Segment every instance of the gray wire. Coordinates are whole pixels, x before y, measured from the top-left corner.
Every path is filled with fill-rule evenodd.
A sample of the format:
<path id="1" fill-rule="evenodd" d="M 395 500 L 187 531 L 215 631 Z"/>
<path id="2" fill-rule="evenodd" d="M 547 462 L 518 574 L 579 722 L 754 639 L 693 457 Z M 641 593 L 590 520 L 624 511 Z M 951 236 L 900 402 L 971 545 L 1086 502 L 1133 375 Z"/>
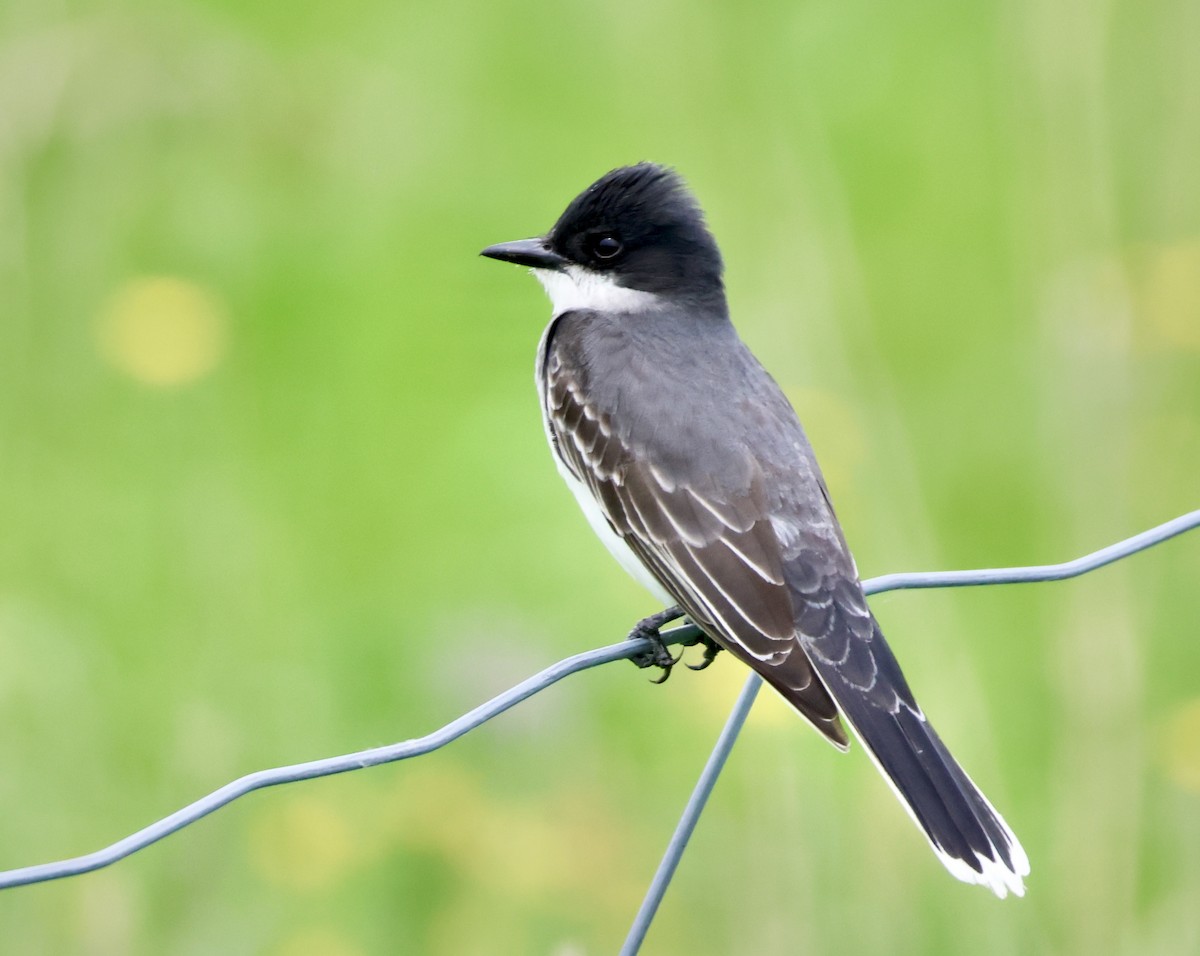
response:
<path id="1" fill-rule="evenodd" d="M 762 685 L 762 679 L 752 671 L 744 684 L 727 721 L 693 791 L 621 950 L 619 956 L 635 956 L 640 947 L 697 824 L 702 811 Z"/>
<path id="2" fill-rule="evenodd" d="M 250 792 L 272 786 L 336 774 L 423 755 L 446 745 L 483 723 L 511 708 L 570 674 L 631 656 L 650 647 L 648 640 L 622 642 L 581 653 L 560 661 L 424 737 L 344 755 L 250 773 L 111 845 L 89 854 L 53 862 L 0 871 L 0 889 L 64 878 L 100 869 L 134 853 L 195 822 Z M 663 632 L 666 644 L 689 640 L 697 631 L 690 625 Z"/>
<path id="3" fill-rule="evenodd" d="M 424 737 L 350 754 L 250 773 L 113 844 L 89 854 L 53 862 L 0 871 L 0 889 L 64 878 L 97 870 L 118 861 L 191 824 L 250 792 L 286 783 L 332 775 L 418 756 L 439 748 L 571 674 L 617 660 L 626 659 L 649 648 L 648 640 L 626 641 L 574 655 L 551 666 Z M 954 586 L 1047 580 L 1080 574 L 1156 544 L 1200 524 L 1200 510 L 1073 562 L 1040 568 L 892 575 L 866 582 L 867 593 L 904 588 Z M 623 952 L 636 953 L 704 805 L 741 726 L 734 712 L 688 806 L 696 805 L 688 826 L 686 812 L 647 895 L 648 916 L 635 939 L 636 922 Z M 663 633 L 666 643 L 689 643 L 699 635 L 695 626 L 685 625 Z M 753 696 L 748 685 L 738 703 L 748 712 Z M 669 857 L 673 860 L 663 876 Z"/>
<path id="4" fill-rule="evenodd" d="M 1065 579 L 1081 575 L 1158 544 L 1200 525 L 1200 509 L 1087 555 L 1061 564 L 1001 569 L 900 573 L 876 577 L 864 582 L 864 591 L 869 595 L 895 590 L 1041 582 Z M 690 797 L 620 952 L 621 956 L 636 956 L 719 775 L 755 700 L 761 681 L 757 674 L 751 673 Z"/>
<path id="5" fill-rule="evenodd" d="M 1107 565 L 1170 539 L 1200 525 L 1200 509 L 1186 514 L 1119 542 L 1076 559 L 1058 564 L 1013 568 L 952 571 L 895 573 L 874 578 L 864 583 L 867 594 L 896 590 L 1053 581 L 1075 577 Z"/>

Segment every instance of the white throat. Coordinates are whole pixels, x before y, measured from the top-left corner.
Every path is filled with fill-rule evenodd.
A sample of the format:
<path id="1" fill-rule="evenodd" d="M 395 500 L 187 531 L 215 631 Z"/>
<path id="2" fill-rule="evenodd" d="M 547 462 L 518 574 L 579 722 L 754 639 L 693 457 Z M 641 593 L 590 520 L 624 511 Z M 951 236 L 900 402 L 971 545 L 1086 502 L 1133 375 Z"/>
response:
<path id="1" fill-rule="evenodd" d="M 646 309 L 656 306 L 661 300 L 655 294 L 618 285 L 610 275 L 586 269 L 574 264 L 567 264 L 561 271 L 548 269 L 533 269 L 533 273 L 544 287 L 552 303 L 553 313 L 557 315 L 571 310 L 588 310 L 612 312 L 626 312 Z"/>

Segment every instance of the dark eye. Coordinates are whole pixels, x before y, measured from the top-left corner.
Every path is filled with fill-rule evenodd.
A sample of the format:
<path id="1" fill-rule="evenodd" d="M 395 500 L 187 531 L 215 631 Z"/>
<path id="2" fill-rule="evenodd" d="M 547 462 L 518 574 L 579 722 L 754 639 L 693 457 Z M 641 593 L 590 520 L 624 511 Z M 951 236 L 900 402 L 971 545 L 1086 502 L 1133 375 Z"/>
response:
<path id="1" fill-rule="evenodd" d="M 610 234 L 602 234 L 591 237 L 589 241 L 589 248 L 593 255 L 600 259 L 611 259 L 617 256 L 623 249 L 623 244 L 614 236 Z"/>

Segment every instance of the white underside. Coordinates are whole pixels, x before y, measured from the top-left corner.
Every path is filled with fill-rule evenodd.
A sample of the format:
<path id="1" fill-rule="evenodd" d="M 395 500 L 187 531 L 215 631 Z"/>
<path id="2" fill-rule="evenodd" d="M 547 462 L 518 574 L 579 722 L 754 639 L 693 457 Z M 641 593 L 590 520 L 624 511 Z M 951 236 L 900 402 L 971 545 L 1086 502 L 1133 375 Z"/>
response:
<path id="1" fill-rule="evenodd" d="M 618 286 L 609 275 L 591 271 L 575 265 L 566 265 L 563 270 L 533 269 L 533 273 L 545 288 L 551 300 L 554 316 L 573 310 L 617 311 L 622 312 L 653 307 L 659 299 L 653 294 Z M 544 335 L 538 350 L 538 388 L 543 404 L 543 422 L 558 471 L 572 492 L 594 532 L 627 573 L 666 606 L 675 605 L 676 601 L 644 565 L 621 536 L 613 529 L 595 497 L 587 486 L 572 474 L 554 448 L 540 371 L 544 359 L 545 339 Z"/>
<path id="2" fill-rule="evenodd" d="M 627 312 L 652 308 L 658 304 L 659 298 L 655 294 L 618 285 L 610 274 L 592 271 L 573 264 L 567 264 L 562 270 L 540 269 L 532 270 L 535 276 L 542 284 L 551 300 L 554 316 L 572 310 L 588 310 L 614 312 Z"/>
<path id="3" fill-rule="evenodd" d="M 644 587 L 666 607 L 677 604 L 677 599 L 670 595 L 639 559 L 623 538 L 614 531 L 595 498 L 585 484 L 575 477 L 555 455 L 558 470 L 573 493 L 593 530 L 613 556 L 632 578 Z"/>

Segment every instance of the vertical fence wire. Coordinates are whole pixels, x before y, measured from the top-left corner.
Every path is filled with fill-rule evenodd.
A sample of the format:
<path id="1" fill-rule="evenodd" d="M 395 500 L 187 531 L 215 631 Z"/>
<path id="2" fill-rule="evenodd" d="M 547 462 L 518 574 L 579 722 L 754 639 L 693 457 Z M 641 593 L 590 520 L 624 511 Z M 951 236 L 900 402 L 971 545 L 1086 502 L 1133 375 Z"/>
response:
<path id="1" fill-rule="evenodd" d="M 862 584 L 867 595 L 896 590 L 1025 583 L 1061 580 L 1084 574 L 1163 542 L 1200 525 L 1200 509 L 1186 514 L 1122 541 L 1068 562 L 1057 564 L 1011 568 L 932 572 L 906 572 L 872 578 Z M 621 956 L 636 956 L 667 889 L 720 773 L 747 717 L 762 681 L 756 674 L 751 673 L 692 793 L 621 949 Z"/>
<path id="2" fill-rule="evenodd" d="M 632 657 L 647 650 L 650 642 L 640 639 L 610 645 L 571 656 L 547 668 L 426 736 L 383 747 L 247 774 L 175 812 L 96 852 L 63 860 L 0 871 L 0 889 L 65 878 L 106 867 L 170 835 L 255 790 L 403 760 L 436 750 L 571 674 L 603 664 Z M 1091 571 L 1200 526 L 1199 509 L 1106 548 L 1062 564 L 1009 569 L 892 574 L 864 582 L 867 594 L 892 590 L 1061 580 Z M 638 953 L 708 799 L 750 711 L 762 681 L 755 674 L 748 679 L 692 793 L 622 949 L 622 956 Z M 666 643 L 691 643 L 700 635 L 694 625 L 685 625 L 664 633 Z"/>

